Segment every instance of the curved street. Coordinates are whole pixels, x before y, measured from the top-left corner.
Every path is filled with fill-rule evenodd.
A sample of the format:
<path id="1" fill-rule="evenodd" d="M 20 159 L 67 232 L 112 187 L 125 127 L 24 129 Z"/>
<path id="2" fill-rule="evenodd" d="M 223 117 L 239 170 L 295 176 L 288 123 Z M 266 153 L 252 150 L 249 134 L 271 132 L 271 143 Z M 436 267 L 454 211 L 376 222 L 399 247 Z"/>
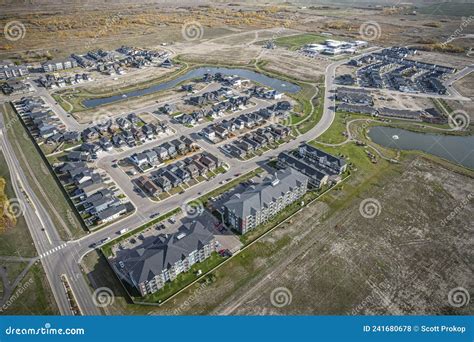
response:
<path id="1" fill-rule="evenodd" d="M 203 149 L 216 155 L 230 166 L 230 172 L 218 175 L 210 181 L 203 182 L 186 190 L 185 194 L 176 195 L 157 203 L 147 199 L 144 205 L 140 202 L 137 206 L 138 197 L 130 196 L 130 189 L 123 189 L 138 209 L 131 215 L 119 221 L 76 240 L 66 242 L 61 240 L 48 213 L 44 208 L 29 185 L 26 177 L 22 170 L 12 147 L 6 136 L 6 128 L 3 122 L 3 117 L 0 117 L 0 143 L 11 173 L 17 177 L 12 177 L 13 185 L 19 199 L 25 203 L 24 215 L 34 241 L 37 252 L 45 271 L 57 304 L 62 315 L 68 315 L 72 314 L 69 303 L 60 278 L 63 274 L 68 278 L 77 303 L 84 315 L 98 315 L 103 312 L 94 304 L 92 293 L 83 275 L 79 264 L 84 255 L 93 250 L 90 246 L 107 238 L 113 239 L 118 237 L 118 232 L 124 228 L 134 229 L 149 221 L 150 216 L 158 210 L 162 214 L 181 206 L 183 201 L 198 197 L 209 190 L 220 187 L 220 182 L 229 177 L 229 173 L 233 174 L 244 174 L 254 169 L 268 159 L 277 156 L 280 152 L 297 147 L 300 143 L 314 140 L 329 129 L 335 119 L 335 110 L 334 81 L 336 68 L 345 63 L 349 59 L 341 59 L 327 66 L 325 73 L 325 89 L 322 115 L 318 123 L 307 132 L 273 150 L 247 161 L 242 161 L 228 157 L 221 153 L 217 146 L 200 140 L 199 144 Z M 67 117 L 67 126 L 71 128 L 82 128 L 79 124 L 61 108 L 60 110 L 48 92 L 36 89 L 40 95 L 48 99 L 52 108 L 59 112 L 61 118 Z M 192 128 L 180 128 L 179 134 L 196 134 L 201 128 L 197 126 Z M 107 169 L 111 174 L 112 178 L 127 177 L 124 173 L 116 169 Z M 367 49 L 361 56 L 374 52 L 380 48 Z M 106 168 L 105 163 L 99 163 L 99 167 Z"/>

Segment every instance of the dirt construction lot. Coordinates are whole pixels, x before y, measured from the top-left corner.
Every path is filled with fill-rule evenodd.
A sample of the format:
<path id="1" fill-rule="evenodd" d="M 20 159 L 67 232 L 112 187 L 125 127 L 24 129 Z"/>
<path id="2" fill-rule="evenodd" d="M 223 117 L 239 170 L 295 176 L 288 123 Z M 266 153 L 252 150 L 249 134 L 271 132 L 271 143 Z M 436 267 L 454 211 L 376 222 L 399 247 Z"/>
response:
<path id="1" fill-rule="evenodd" d="M 347 198 L 346 189 L 350 191 L 355 178 L 332 192 L 323 202 L 319 201 L 312 204 L 258 242 L 238 254 L 225 265 L 161 307 L 134 305 L 130 303 L 104 259 L 91 252 L 85 259 L 88 269 L 94 269 L 89 276 L 95 285 L 111 287 L 115 295 L 115 304 L 107 309 L 108 314 L 208 314 L 229 315 L 334 314 L 473 314 L 472 302 L 459 308 L 451 306 L 448 301 L 449 290 L 459 287 L 472 290 L 473 230 L 472 222 L 474 185 L 471 175 L 456 173 L 424 158 L 410 156 L 408 161 L 381 169 L 382 175 L 371 181 L 369 186 Z M 375 205 L 367 208 L 367 213 L 376 215 L 372 218 L 364 218 L 359 210 L 361 201 L 373 197 Z"/>
<path id="2" fill-rule="evenodd" d="M 376 205 L 378 216 L 371 218 L 364 218 L 359 211 L 359 202 L 363 200 L 364 196 L 324 224 L 318 224 L 317 206 L 303 213 L 304 218 L 295 220 L 291 230 L 302 232 L 310 230 L 309 238 L 302 239 L 300 244 L 307 243 L 307 248 L 298 248 L 300 255 L 289 255 L 284 267 L 279 267 L 267 277 L 255 284 L 243 288 L 216 309 L 214 313 L 239 314 L 407 314 L 473 314 L 472 303 L 462 309 L 456 309 L 448 304 L 448 294 L 451 289 L 461 286 L 472 290 L 473 228 L 471 219 L 474 211 L 472 204 L 474 185 L 471 178 L 448 171 L 442 167 L 420 158 L 411 163 L 403 174 L 393 174 L 393 178 L 372 193 L 371 197 L 380 202 L 380 206 Z M 457 212 L 450 221 L 445 219 L 451 212 Z"/>

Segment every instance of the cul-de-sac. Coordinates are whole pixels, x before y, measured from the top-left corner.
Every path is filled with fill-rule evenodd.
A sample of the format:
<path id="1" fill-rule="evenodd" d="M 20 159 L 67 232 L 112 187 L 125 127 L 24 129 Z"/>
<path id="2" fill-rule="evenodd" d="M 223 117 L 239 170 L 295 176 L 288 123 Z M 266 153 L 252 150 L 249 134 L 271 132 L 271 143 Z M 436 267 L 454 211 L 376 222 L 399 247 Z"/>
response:
<path id="1" fill-rule="evenodd" d="M 8 315 L 472 315 L 473 280 L 474 150 L 473 124 L 474 76 L 472 44 L 474 36 L 474 7 L 469 3 L 417 1 L 412 3 L 304 1 L 228 1 L 89 2 L 76 7 L 78 1 L 1 4 L 0 80 L 0 312 Z"/>

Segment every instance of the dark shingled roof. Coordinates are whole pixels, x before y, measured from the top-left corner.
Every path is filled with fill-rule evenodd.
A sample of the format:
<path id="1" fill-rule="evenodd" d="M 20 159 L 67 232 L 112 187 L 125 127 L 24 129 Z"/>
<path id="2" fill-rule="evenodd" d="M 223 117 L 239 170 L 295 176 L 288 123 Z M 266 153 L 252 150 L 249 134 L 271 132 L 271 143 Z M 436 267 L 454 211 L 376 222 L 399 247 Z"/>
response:
<path id="1" fill-rule="evenodd" d="M 250 186 L 242 193 L 233 195 L 224 205 L 230 211 L 234 213 L 236 217 L 244 218 L 250 215 L 254 215 L 258 211 L 265 207 L 267 204 L 272 202 L 289 191 L 301 186 L 307 179 L 307 177 L 301 173 L 288 167 L 287 169 L 277 172 L 275 177 L 265 179 L 263 182 L 255 186 Z"/>
<path id="2" fill-rule="evenodd" d="M 185 259 L 190 253 L 203 247 L 211 242 L 214 238 L 213 234 L 208 230 L 199 222 L 193 221 L 182 226 L 177 233 L 170 235 L 164 235 L 148 237 L 138 246 L 133 249 L 122 250 L 117 253 L 117 261 L 122 261 L 131 279 L 137 284 L 153 279 L 156 275 L 161 274 L 163 270 L 171 268 L 177 261 Z"/>

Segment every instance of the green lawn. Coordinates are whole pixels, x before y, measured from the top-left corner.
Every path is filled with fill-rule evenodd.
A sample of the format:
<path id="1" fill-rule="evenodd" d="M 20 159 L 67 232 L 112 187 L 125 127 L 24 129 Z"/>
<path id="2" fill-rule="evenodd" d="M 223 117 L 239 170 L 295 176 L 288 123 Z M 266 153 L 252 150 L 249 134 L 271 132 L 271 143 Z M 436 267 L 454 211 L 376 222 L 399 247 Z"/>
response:
<path id="1" fill-rule="evenodd" d="M 74 207 L 53 174 L 49 166 L 41 156 L 42 152 L 29 135 L 21 120 L 17 120 L 14 110 L 10 104 L 6 104 L 6 109 L 4 113 L 5 123 L 11 126 L 7 134 L 10 141 L 30 186 L 44 205 L 61 237 L 66 240 L 70 240 L 68 229 L 71 233 L 72 237 L 79 237 L 85 234 L 82 224 L 79 220 Z"/>
<path id="2" fill-rule="evenodd" d="M 465 2 L 467 3 L 457 3 L 442 2 L 426 6 L 420 6 L 417 10 L 418 13 L 423 14 L 433 15 L 448 16 L 461 16 L 468 17 L 474 15 L 474 7 L 471 3 Z"/>
<path id="3" fill-rule="evenodd" d="M 371 116 L 365 115 L 354 114 L 345 112 L 337 112 L 334 120 L 329 130 L 328 130 L 315 140 L 322 143 L 333 144 L 337 144 L 345 141 L 348 138 L 342 134 L 346 131 L 346 124 L 350 121 L 356 119 L 373 119 Z"/>
<path id="4" fill-rule="evenodd" d="M 183 191 L 183 188 L 180 186 L 176 186 L 178 187 L 175 187 L 169 190 L 170 195 L 174 195 L 179 193 L 179 192 Z"/>
<path id="5" fill-rule="evenodd" d="M 12 300 L 11 303 L 3 313 L 9 315 L 60 315 L 59 311 L 55 303 L 54 297 L 51 291 L 44 271 L 40 263 L 36 263 L 26 274 L 20 285 L 12 293 L 18 297 L 16 300 Z"/>
<path id="6" fill-rule="evenodd" d="M 19 216 L 15 227 L 4 231 L 1 226 L 0 235 L 0 255 L 4 255 L 8 256 L 15 255 L 19 255 L 25 257 L 32 257 L 37 255 L 27 224 L 23 216 Z M 0 151 L 0 177 L 6 180 L 5 189 L 5 193 L 8 199 L 12 199 L 17 197 L 11 183 L 10 173 L 3 155 L 2 151 Z"/>
<path id="7" fill-rule="evenodd" d="M 313 102 L 314 109 L 311 113 L 310 97 L 314 94 L 315 89 L 311 95 L 306 94 L 302 101 L 304 101 L 304 113 L 305 119 L 307 115 L 312 115 L 308 119 L 301 122 L 297 127 L 299 131 L 303 134 L 307 132 L 313 128 L 319 121 L 322 115 L 323 109 L 324 94 L 325 88 L 321 86 L 317 89 L 318 95 L 312 100 Z"/>
<path id="8" fill-rule="evenodd" d="M 161 193 L 158 197 L 159 200 L 163 200 L 171 196 L 167 193 Z"/>
<path id="9" fill-rule="evenodd" d="M 133 299 L 138 302 L 153 303 L 160 303 L 173 295 L 200 277 L 205 276 L 207 272 L 208 272 L 221 263 L 226 259 L 222 257 L 217 253 L 213 252 L 210 257 L 202 262 L 193 265 L 189 271 L 178 275 L 176 279 L 171 282 L 167 282 L 164 287 L 155 293 L 144 297 L 137 297 Z M 201 270 L 201 276 L 196 275 L 198 270 Z"/>
<path id="10" fill-rule="evenodd" d="M 290 36 L 280 37 L 275 40 L 275 44 L 278 46 L 285 47 L 291 50 L 295 50 L 307 44 L 318 43 L 322 43 L 329 38 L 321 35 L 306 33 L 305 34 L 301 34 Z"/>

